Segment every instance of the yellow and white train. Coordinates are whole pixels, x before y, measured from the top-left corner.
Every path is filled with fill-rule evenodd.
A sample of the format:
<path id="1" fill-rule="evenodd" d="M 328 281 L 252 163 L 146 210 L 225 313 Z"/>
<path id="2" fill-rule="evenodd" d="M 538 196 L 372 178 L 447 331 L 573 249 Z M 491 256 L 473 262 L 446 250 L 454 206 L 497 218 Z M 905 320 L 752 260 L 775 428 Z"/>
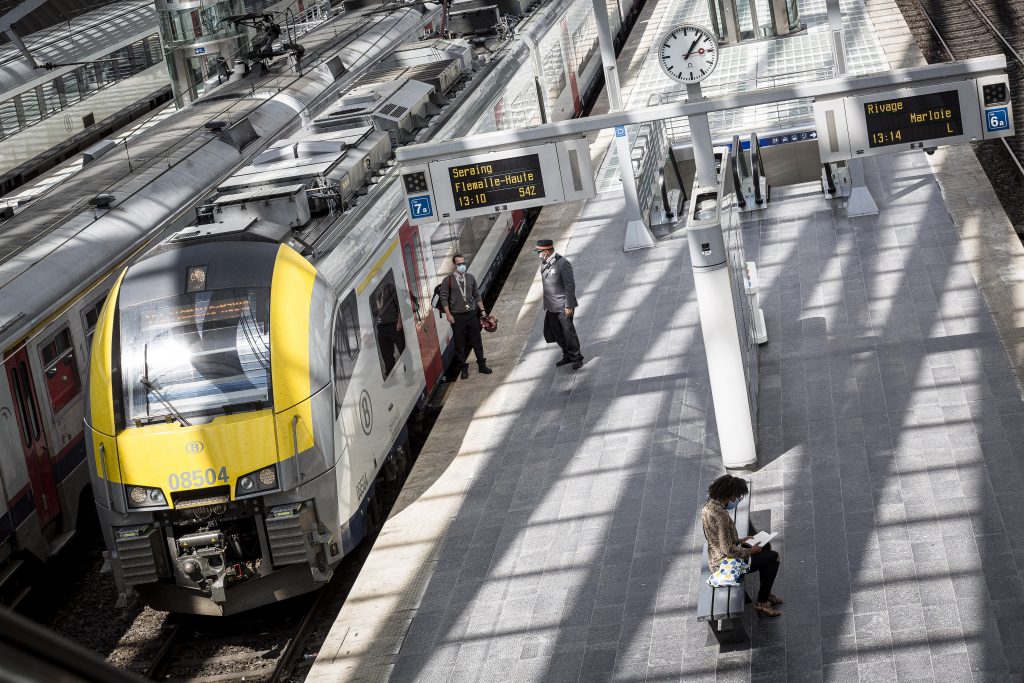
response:
<path id="1" fill-rule="evenodd" d="M 116 584 L 123 598 L 133 589 L 155 608 L 225 615 L 315 589 L 329 580 L 339 560 L 363 538 L 382 485 L 405 472 L 409 422 L 438 385 L 450 350 L 451 329 L 430 310 L 430 292 L 459 250 L 486 290 L 525 222 L 520 212 L 421 226 L 408 225 L 397 174 L 388 164 L 393 147 L 404 142 L 446 138 L 577 115 L 600 70 L 590 0 L 553 0 L 523 17 L 514 37 L 493 35 L 477 53 L 466 41 L 434 39 L 398 45 L 340 96 L 217 185 L 195 224 L 178 231 L 118 274 L 97 322 L 90 364 L 85 436 L 93 490 Z"/>

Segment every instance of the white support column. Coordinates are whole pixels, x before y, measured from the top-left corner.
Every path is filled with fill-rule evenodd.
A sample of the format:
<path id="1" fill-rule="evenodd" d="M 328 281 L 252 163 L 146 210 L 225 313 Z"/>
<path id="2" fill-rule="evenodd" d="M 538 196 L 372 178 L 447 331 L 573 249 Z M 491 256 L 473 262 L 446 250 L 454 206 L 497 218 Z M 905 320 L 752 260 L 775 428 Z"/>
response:
<path id="1" fill-rule="evenodd" d="M 744 332 L 737 328 L 735 309 L 728 268 L 723 264 L 716 270 L 693 267 L 694 284 L 708 367 L 710 385 L 721 454 L 724 466 L 730 469 L 745 469 L 754 467 L 757 462 L 756 445 L 747 392 L 746 378 L 740 346 L 740 335 Z"/>
<path id="2" fill-rule="evenodd" d="M 687 238 L 701 329 L 703 337 L 721 456 L 725 467 L 732 469 L 745 469 L 757 466 L 756 442 L 747 390 L 747 382 L 741 347 L 742 335 L 747 333 L 738 327 L 735 311 L 740 302 L 734 301 L 722 219 L 733 208 L 723 206 L 723 184 L 715 173 L 710 184 L 695 180 L 691 201 L 695 203 L 702 194 L 706 199 L 690 207 L 687 228 Z"/>
<path id="3" fill-rule="evenodd" d="M 713 143 L 708 120 L 706 113 L 688 116 L 696 170 L 696 176 L 701 187 L 711 187 L 717 185 L 717 175 L 714 158 Z M 700 82 L 686 85 L 688 102 L 699 102 L 703 97 Z"/>
<path id="4" fill-rule="evenodd" d="M 615 134 L 616 149 L 619 161 L 619 171 L 625 199 L 625 207 L 627 224 L 624 242 L 624 251 L 653 247 L 656 242 L 641 214 L 628 137 Z M 615 55 L 608 21 L 607 8 L 603 0 L 593 0 L 605 81 L 609 99 L 609 112 L 622 111 L 623 105 Z"/>
<path id="5" fill-rule="evenodd" d="M 848 166 L 851 180 L 851 192 L 846 204 L 846 212 L 848 217 L 874 215 L 878 214 L 878 208 L 866 185 L 862 159 L 856 158 L 849 160 Z M 841 78 L 847 76 L 847 68 L 842 16 L 839 0 L 826 0 L 826 4 L 830 30 L 832 34 L 834 51 L 838 73 Z"/>

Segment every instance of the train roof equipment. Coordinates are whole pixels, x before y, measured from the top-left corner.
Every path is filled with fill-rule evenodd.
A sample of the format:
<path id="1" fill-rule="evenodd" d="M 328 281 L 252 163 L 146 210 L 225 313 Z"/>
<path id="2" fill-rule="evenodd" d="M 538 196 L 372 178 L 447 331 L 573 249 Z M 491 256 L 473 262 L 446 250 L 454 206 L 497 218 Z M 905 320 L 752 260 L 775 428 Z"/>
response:
<path id="1" fill-rule="evenodd" d="M 204 98 L 153 127 L 142 140 L 131 143 L 130 159 L 120 150 L 108 152 L 56 188 L 32 202 L 6 221 L 0 237 L 0 345 L 8 348 L 85 290 L 101 281 L 147 243 L 154 243 L 189 219 L 194 208 L 233 173 L 279 138 L 292 134 L 309 114 L 319 113 L 397 43 L 416 38 L 423 24 L 434 16 L 408 7 L 389 14 L 351 19 L 343 32 L 327 23 L 305 35 L 307 44 L 316 48 L 319 65 L 302 76 L 293 73 L 284 59 L 274 61 L 264 78 L 236 84 L 241 89 L 227 97 Z M 100 194 L 112 194 L 115 200 L 105 209 L 89 206 L 89 200 Z M 203 125 L 214 120 L 227 121 L 226 129 L 208 131 Z M 326 64 L 335 58 L 345 67 L 338 76 Z"/>

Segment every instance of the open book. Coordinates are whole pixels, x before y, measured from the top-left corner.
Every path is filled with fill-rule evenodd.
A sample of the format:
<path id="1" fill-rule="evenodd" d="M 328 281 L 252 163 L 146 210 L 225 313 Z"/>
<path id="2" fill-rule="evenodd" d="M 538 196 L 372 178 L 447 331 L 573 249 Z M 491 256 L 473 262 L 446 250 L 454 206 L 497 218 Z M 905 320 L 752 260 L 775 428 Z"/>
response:
<path id="1" fill-rule="evenodd" d="M 770 533 L 766 531 L 761 531 L 745 542 L 744 545 L 751 546 L 759 545 L 763 547 L 769 543 L 773 539 L 778 536 L 778 532 Z"/>

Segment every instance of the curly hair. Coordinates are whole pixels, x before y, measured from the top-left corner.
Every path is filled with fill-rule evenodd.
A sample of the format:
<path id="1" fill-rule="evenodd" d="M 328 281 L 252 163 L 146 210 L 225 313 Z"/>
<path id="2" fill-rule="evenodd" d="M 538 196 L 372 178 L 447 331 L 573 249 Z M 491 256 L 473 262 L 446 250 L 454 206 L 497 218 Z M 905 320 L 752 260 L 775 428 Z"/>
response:
<path id="1" fill-rule="evenodd" d="M 725 474 L 715 479 L 710 485 L 708 489 L 709 498 L 716 500 L 730 500 L 738 496 L 745 496 L 748 492 L 748 486 L 746 480 L 740 477 L 736 477 L 729 474 Z"/>

